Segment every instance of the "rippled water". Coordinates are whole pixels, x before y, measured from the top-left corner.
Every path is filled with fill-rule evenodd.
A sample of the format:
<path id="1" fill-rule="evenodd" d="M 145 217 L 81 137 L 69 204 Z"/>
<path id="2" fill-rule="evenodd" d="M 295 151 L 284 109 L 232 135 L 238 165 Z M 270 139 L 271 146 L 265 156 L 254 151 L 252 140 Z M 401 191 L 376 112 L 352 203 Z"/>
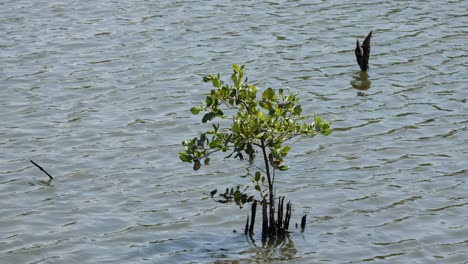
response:
<path id="1" fill-rule="evenodd" d="M 0 263 L 223 263 L 252 262 L 341 263 L 468 263 L 468 136 L 467 77 L 468 13 L 466 1 L 376 1 L 372 2 L 318 1 L 36 1 L 0 2 L 0 113 Z M 182 140 L 194 136 L 205 128 L 187 110 L 202 99 L 209 88 L 201 82 L 202 75 L 220 72 L 230 75 L 232 63 L 247 64 L 247 76 L 261 87 L 291 87 L 302 96 L 304 113 L 316 113 L 333 122 L 334 133 L 328 137 L 296 140 L 289 160 L 290 170 L 279 177 L 278 190 L 294 203 L 293 222 L 307 213 L 309 222 L 304 233 L 295 230 L 282 245 L 271 247 L 249 241 L 235 230 L 241 230 L 248 210 L 214 203 L 201 194 L 216 188 L 241 182 L 237 162 L 214 161 L 213 165 L 194 173 L 190 165 L 179 162 L 177 155 Z M 369 74 L 359 74 L 353 51 L 356 38 L 363 39 L 371 29 L 373 34 Z M 31 158 L 56 177 L 53 181 L 30 163 Z"/>

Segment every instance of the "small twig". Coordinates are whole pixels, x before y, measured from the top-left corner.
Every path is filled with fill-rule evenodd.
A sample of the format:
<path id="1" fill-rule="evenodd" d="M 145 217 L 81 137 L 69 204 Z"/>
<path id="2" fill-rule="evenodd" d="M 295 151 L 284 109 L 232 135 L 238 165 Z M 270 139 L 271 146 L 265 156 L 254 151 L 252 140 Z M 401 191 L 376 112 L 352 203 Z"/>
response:
<path id="1" fill-rule="evenodd" d="M 30 162 L 40 169 L 42 171 L 49 176 L 50 179 L 54 179 L 51 175 L 40 166 L 32 160 L 30 160 Z"/>

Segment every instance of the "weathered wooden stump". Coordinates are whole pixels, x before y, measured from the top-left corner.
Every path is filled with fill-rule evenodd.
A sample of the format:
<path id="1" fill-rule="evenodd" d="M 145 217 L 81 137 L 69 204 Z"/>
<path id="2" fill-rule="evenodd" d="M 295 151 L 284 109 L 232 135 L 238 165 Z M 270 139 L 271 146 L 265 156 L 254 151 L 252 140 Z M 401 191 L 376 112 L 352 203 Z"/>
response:
<path id="1" fill-rule="evenodd" d="M 372 30 L 370 32 L 365 39 L 361 47 L 359 41 L 360 40 L 357 40 L 355 52 L 357 62 L 359 65 L 361 69 L 361 71 L 367 71 L 369 68 L 370 45 L 370 43 L 372 34 Z"/>

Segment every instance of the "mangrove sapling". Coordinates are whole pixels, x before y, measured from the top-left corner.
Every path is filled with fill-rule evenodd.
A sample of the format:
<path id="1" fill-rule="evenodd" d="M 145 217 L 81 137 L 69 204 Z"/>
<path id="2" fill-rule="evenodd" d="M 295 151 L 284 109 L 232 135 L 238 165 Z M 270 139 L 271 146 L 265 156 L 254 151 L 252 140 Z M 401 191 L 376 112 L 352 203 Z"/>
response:
<path id="1" fill-rule="evenodd" d="M 193 170 L 201 169 L 202 163 L 209 166 L 211 154 L 220 152 L 225 153 L 225 158 L 232 158 L 247 162 L 247 175 L 241 176 L 250 180 L 259 197 L 246 193 L 249 185 L 226 188 L 225 192 L 217 194 L 217 190 L 211 191 L 209 195 L 213 200 L 222 203 L 234 202 L 241 208 L 247 203 L 253 202 L 252 215 L 250 220 L 246 224 L 245 232 L 252 235 L 257 201 L 261 204 L 263 217 L 262 236 L 272 236 L 287 231 L 291 214 L 291 204 L 287 203 L 285 216 L 283 210 L 284 197 L 278 197 L 278 213 L 275 218 L 275 178 L 278 171 L 287 171 L 288 167 L 284 160 L 291 148 L 285 142 L 298 136 L 313 136 L 317 134 L 329 135 L 331 131 L 329 122 L 325 122 L 315 115 L 311 124 L 301 122 L 308 117 L 302 116 L 302 110 L 297 93 L 293 93 L 289 90 L 268 88 L 262 92 L 260 97 L 256 97 L 259 90 L 255 85 L 248 83 L 248 79 L 244 77 L 244 67 L 233 64 L 234 72 L 231 76 L 232 85 L 225 83 L 221 78 L 220 74 L 204 76 L 203 80 L 212 84 L 213 88 L 207 96 L 204 102 L 189 110 L 195 115 L 204 113 L 201 120 L 203 124 L 218 119 L 231 119 L 230 125 L 221 128 L 221 124 L 213 123 L 211 129 L 190 140 L 185 140 L 181 143 L 186 149 L 178 154 L 182 162 L 194 163 Z"/>

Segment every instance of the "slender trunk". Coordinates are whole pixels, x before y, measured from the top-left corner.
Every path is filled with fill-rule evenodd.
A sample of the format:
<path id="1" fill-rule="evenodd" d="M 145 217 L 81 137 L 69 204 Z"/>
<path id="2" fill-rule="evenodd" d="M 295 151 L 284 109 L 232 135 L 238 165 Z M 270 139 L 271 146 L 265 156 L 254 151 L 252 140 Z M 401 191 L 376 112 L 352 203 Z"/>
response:
<path id="1" fill-rule="evenodd" d="M 255 199 L 252 205 L 251 212 L 251 217 L 252 215 L 249 231 L 249 235 L 252 236 L 253 234 L 254 227 L 255 221 L 256 212 L 257 202 Z"/>
<path id="2" fill-rule="evenodd" d="M 265 144 L 264 139 L 261 139 L 261 147 L 264 159 L 265 164 L 268 183 L 269 193 L 269 201 L 270 213 L 269 211 L 270 222 L 269 227 L 270 225 L 270 230 L 273 230 L 275 227 L 275 209 L 274 200 L 273 185 L 271 177 L 270 168 L 266 151 L 266 147 Z"/>

